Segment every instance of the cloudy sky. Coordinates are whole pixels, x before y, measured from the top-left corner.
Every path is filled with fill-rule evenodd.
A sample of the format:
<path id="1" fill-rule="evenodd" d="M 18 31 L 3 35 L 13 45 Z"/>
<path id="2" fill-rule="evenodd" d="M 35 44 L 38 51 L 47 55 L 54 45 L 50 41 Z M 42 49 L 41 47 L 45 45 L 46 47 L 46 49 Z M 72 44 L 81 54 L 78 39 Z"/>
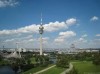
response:
<path id="1" fill-rule="evenodd" d="M 69 48 L 71 44 L 76 44 L 74 45 L 78 48 L 92 48 L 92 47 L 96 48 L 100 48 L 100 0 L 0 0 L 0 47 L 1 49 L 4 45 L 6 49 L 7 48 L 16 48 L 16 43 L 20 44 L 19 45 L 19 47 L 28 48 L 39 48 L 39 38 L 40 36 L 38 31 L 40 23 L 41 23 L 41 13 L 42 11 L 43 24 L 44 28 L 43 41 L 43 48 Z"/>

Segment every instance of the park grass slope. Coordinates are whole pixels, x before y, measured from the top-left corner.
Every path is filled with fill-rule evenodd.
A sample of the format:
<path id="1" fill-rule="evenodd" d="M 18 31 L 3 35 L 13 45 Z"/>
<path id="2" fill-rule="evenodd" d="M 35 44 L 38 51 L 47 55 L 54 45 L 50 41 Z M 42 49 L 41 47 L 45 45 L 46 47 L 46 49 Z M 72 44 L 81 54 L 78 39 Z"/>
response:
<path id="1" fill-rule="evenodd" d="M 78 72 L 78 74 L 100 74 L 100 65 L 96 65 L 92 64 L 93 63 L 88 61 L 87 63 L 87 61 L 83 62 L 82 61 L 80 62 L 74 62 L 73 64 L 75 68 Z"/>

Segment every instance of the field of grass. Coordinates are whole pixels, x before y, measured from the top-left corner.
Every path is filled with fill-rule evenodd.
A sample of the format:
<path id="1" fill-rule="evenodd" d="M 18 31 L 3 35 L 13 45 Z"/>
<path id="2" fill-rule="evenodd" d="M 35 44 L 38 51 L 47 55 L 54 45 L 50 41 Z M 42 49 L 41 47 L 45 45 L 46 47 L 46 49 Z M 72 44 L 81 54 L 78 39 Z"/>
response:
<path id="1" fill-rule="evenodd" d="M 45 68 L 42 67 L 35 67 L 37 68 L 33 68 L 21 74 L 27 74 L 34 73 L 43 69 Z"/>
<path id="2" fill-rule="evenodd" d="M 55 67 L 52 68 L 44 72 L 40 73 L 41 74 L 59 74 L 65 70 L 67 69 L 65 68 L 59 68 L 55 66 Z"/>
<path id="3" fill-rule="evenodd" d="M 78 74 L 100 74 L 100 65 L 95 65 L 91 63 L 93 62 L 86 62 L 88 61 L 82 62 L 78 61 L 80 62 L 73 62 L 73 64 L 75 68 L 78 72 Z"/>
<path id="4" fill-rule="evenodd" d="M 32 73 L 32 74 L 39 71 L 51 66 L 53 65 L 50 65 L 46 67 L 41 67 L 41 66 L 34 68 L 31 69 L 27 71 L 22 73 L 23 74 L 28 74 Z"/>

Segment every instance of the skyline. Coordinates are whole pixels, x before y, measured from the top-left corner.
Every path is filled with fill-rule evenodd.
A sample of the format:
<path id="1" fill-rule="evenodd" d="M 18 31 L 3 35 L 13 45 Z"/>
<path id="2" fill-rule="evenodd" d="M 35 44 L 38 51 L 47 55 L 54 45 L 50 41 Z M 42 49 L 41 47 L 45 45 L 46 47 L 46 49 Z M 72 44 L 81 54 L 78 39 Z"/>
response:
<path id="1" fill-rule="evenodd" d="M 81 0 L 0 0 L 0 47 L 1 49 L 4 45 L 7 48 L 15 48 L 16 46 L 16 42 L 20 43 L 19 44 L 19 47 L 26 48 L 39 48 L 39 26 L 41 23 L 41 11 L 42 13 L 44 30 L 43 39 L 43 48 L 69 48 L 73 43 L 78 48 L 100 48 L 100 13 L 100 1 L 98 0 L 89 0 L 85 1 Z"/>

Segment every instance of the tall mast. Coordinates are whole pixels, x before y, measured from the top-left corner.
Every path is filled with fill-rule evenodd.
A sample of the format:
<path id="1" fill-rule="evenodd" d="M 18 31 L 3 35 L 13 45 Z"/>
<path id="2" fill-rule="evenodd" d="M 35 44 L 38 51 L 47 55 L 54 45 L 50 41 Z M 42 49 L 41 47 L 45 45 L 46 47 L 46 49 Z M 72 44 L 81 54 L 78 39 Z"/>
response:
<path id="1" fill-rule="evenodd" d="M 41 21 L 39 29 L 40 37 L 40 55 L 43 55 L 43 51 L 42 44 L 43 40 L 42 39 L 43 29 L 44 29 L 42 21 L 42 12 L 41 14 Z"/>
<path id="2" fill-rule="evenodd" d="M 41 27 L 43 25 L 42 20 L 42 12 L 41 15 Z"/>

